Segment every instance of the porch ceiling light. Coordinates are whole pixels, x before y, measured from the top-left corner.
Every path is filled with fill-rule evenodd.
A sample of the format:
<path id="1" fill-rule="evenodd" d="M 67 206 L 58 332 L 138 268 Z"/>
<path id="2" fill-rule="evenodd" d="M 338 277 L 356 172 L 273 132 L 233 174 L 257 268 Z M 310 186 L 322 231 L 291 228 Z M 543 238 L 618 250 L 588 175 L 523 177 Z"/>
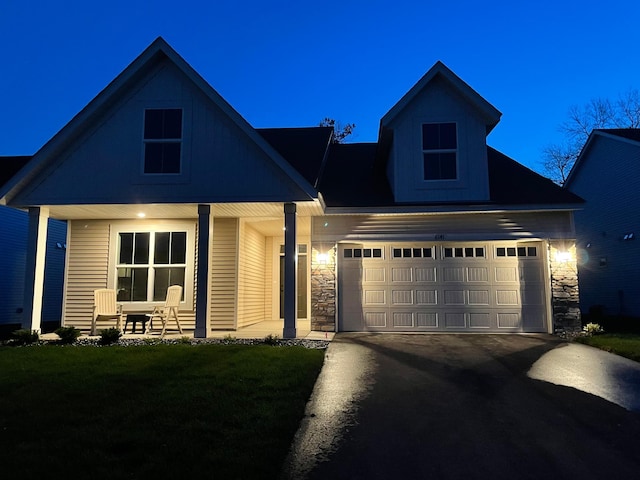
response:
<path id="1" fill-rule="evenodd" d="M 147 215 L 143 212 L 139 212 L 138 214 L 137 212 L 137 217 L 142 218 L 143 218 Z"/>

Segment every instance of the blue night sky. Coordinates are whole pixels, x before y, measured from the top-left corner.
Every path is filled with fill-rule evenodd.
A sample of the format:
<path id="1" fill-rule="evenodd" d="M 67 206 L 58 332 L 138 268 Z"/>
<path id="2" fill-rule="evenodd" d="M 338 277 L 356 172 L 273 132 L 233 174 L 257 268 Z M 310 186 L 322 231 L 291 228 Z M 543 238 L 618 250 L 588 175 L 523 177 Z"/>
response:
<path id="1" fill-rule="evenodd" d="M 350 142 L 376 142 L 380 118 L 405 94 L 438 59 L 442 61 L 504 115 L 487 140 L 490 145 L 535 170 L 541 171 L 540 158 L 545 145 L 561 139 L 557 126 L 566 119 L 569 106 L 584 104 L 594 97 L 615 98 L 632 88 L 640 88 L 638 34 L 640 3 L 636 0 L 578 0 L 499 1 L 363 0 L 339 1 L 231 0 L 189 1 L 112 0 L 105 2 L 66 0 L 0 0 L 0 155 L 32 155 L 141 53 L 158 36 L 162 36 L 254 127 L 314 126 L 326 116 L 358 125 Z"/>

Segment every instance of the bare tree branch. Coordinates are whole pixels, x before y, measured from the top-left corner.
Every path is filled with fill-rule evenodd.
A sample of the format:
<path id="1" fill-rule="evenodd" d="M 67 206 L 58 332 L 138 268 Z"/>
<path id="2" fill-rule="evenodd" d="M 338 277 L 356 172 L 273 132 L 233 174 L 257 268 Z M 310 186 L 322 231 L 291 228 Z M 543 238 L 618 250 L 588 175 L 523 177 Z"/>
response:
<path id="1" fill-rule="evenodd" d="M 325 117 L 319 124 L 319 126 L 328 126 L 334 128 L 333 143 L 343 143 L 348 136 L 352 134 L 354 129 L 357 128 L 355 124 L 343 124 L 336 120 L 328 117 Z"/>

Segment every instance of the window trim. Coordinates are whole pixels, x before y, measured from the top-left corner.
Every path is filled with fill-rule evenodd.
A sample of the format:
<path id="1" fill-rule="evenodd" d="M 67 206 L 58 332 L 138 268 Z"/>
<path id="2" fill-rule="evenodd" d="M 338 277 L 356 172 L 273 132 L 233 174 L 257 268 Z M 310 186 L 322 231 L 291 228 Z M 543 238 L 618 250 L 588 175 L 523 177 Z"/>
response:
<path id="1" fill-rule="evenodd" d="M 421 156 L 422 182 L 454 182 L 460 180 L 459 171 L 460 166 L 459 163 L 459 139 L 458 122 L 454 121 L 441 121 L 437 122 L 420 122 L 420 138 Z M 446 124 L 452 124 L 455 126 L 456 148 L 452 149 L 441 148 L 437 149 L 424 149 L 424 125 L 442 125 Z M 425 178 L 426 173 L 425 170 L 425 154 L 440 154 L 443 153 L 453 153 L 455 156 L 455 178 L 437 178 L 429 179 Z"/>
<path id="2" fill-rule="evenodd" d="M 109 258 L 108 265 L 107 288 L 117 289 L 117 274 L 119 238 L 120 233 L 149 233 L 182 231 L 186 231 L 186 257 L 184 293 L 180 308 L 189 311 L 194 311 L 195 265 L 196 224 L 192 221 L 165 221 L 159 220 L 147 223 L 131 221 L 114 222 L 110 224 Z M 132 302 L 134 301 L 117 302 L 123 306 L 124 313 L 135 312 L 150 312 L 153 308 L 164 304 L 164 298 L 162 301 Z"/>

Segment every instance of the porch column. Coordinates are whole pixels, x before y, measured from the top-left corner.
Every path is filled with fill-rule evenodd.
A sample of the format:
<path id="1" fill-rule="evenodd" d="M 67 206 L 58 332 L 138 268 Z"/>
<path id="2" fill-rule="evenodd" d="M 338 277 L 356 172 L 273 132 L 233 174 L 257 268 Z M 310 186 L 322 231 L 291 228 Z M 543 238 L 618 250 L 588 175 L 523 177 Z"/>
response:
<path id="1" fill-rule="evenodd" d="M 46 243 L 49 212 L 48 207 L 30 207 L 29 210 L 25 281 L 24 290 L 24 303 L 22 321 L 22 328 L 41 331 L 42 303 L 43 299 L 45 265 Z"/>
<path id="2" fill-rule="evenodd" d="M 296 203 L 284 203 L 285 223 L 284 288 L 284 321 L 283 338 L 296 338 L 297 299 L 296 291 L 297 279 L 297 261 L 296 216 Z"/>
<path id="3" fill-rule="evenodd" d="M 210 205 L 198 205 L 198 232 L 197 275 L 195 329 L 194 336 L 197 338 L 205 338 L 209 335 L 211 330 L 210 325 L 209 302 L 210 276 L 209 272 L 210 264 L 210 247 L 213 236 L 213 219 Z"/>

